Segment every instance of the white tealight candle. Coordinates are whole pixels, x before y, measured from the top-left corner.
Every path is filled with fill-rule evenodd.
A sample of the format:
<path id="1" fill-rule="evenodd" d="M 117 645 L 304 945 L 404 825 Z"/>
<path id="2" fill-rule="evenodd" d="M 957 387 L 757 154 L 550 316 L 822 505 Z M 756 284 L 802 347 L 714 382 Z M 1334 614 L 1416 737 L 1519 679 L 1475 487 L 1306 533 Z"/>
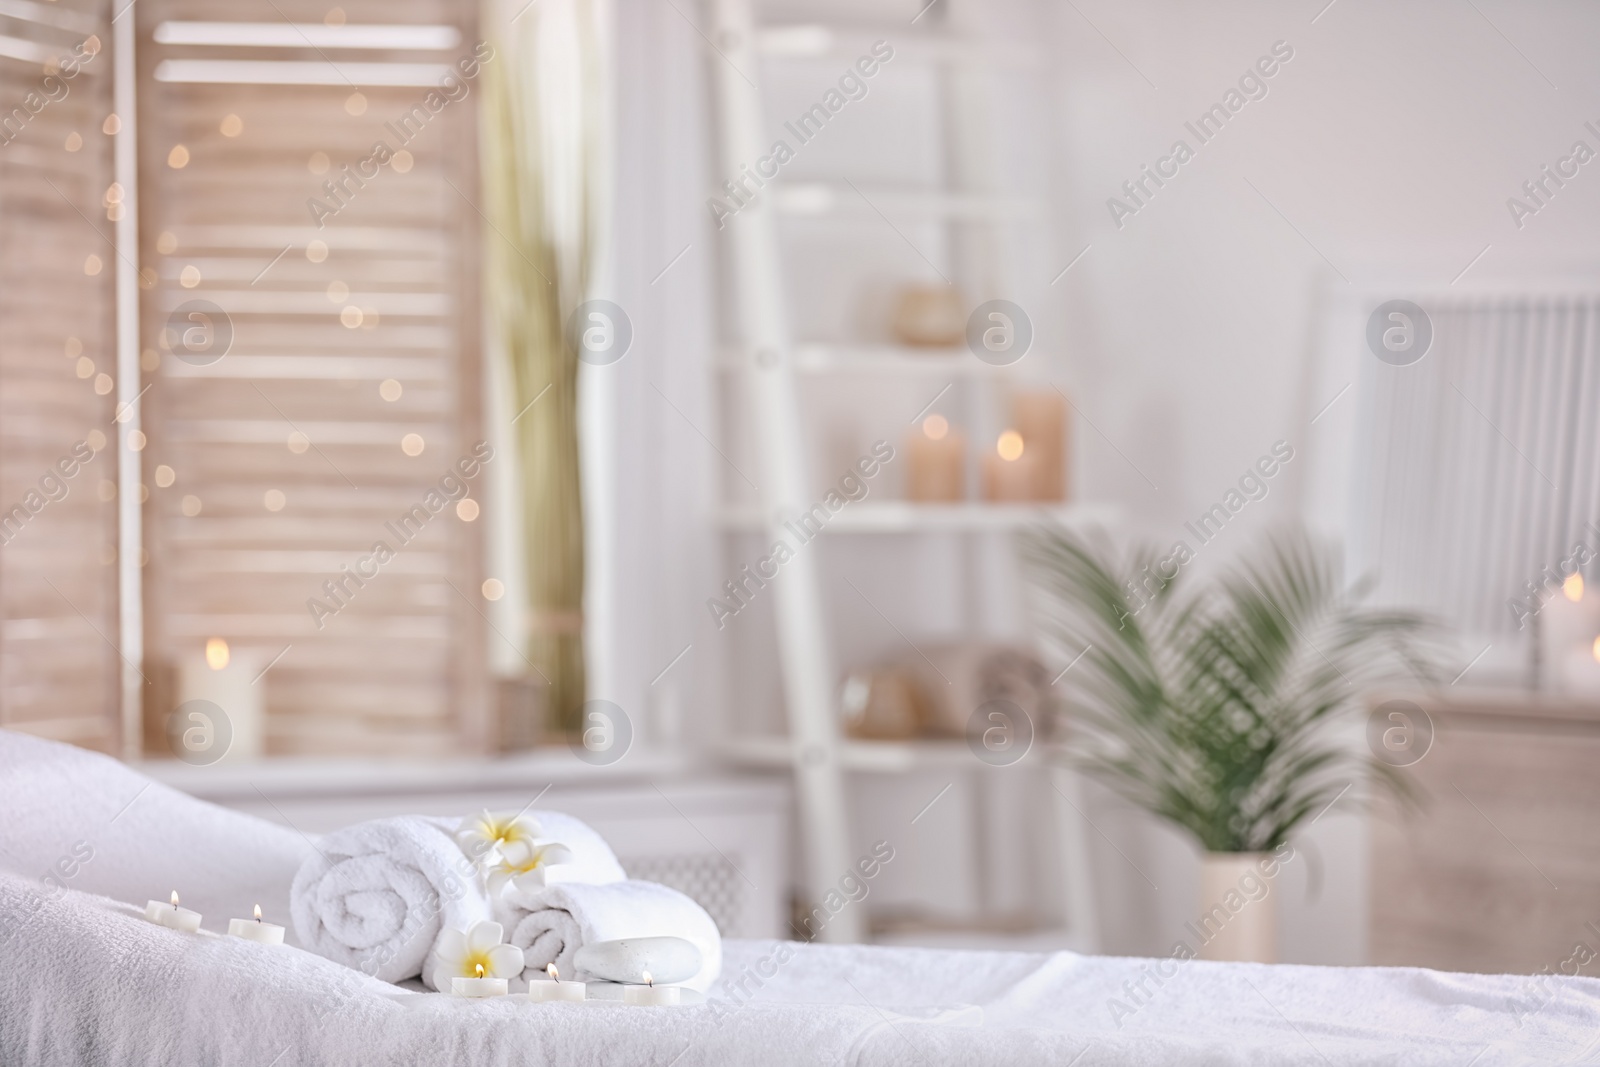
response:
<path id="1" fill-rule="evenodd" d="M 268 945 L 282 945 L 286 929 L 282 926 L 263 922 L 261 918 L 261 908 L 257 904 L 254 909 L 254 920 L 234 918 L 229 921 L 228 934 L 232 936 Z"/>
<path id="2" fill-rule="evenodd" d="M 481 998 L 508 995 L 508 979 L 483 977 L 483 968 L 480 963 L 476 968 L 478 977 L 452 977 L 451 982 L 451 992 L 455 997 Z"/>
<path id="3" fill-rule="evenodd" d="M 552 963 L 546 968 L 551 980 L 530 981 L 526 995 L 530 1001 L 542 1003 L 558 1002 L 584 1003 L 587 993 L 585 982 L 561 981 L 557 967 Z"/>
<path id="4" fill-rule="evenodd" d="M 643 975 L 646 985 L 631 985 L 624 987 L 624 1002 L 629 1005 L 650 1006 L 667 1006 L 680 1004 L 680 989 L 676 986 L 665 985 L 658 987 L 654 985 L 650 972 L 644 971 Z"/>
<path id="5" fill-rule="evenodd" d="M 169 905 L 153 900 L 147 902 L 145 914 L 146 919 L 154 923 L 173 929 L 192 933 L 198 931 L 202 917 L 199 913 L 179 906 L 179 894 L 173 890 Z"/>

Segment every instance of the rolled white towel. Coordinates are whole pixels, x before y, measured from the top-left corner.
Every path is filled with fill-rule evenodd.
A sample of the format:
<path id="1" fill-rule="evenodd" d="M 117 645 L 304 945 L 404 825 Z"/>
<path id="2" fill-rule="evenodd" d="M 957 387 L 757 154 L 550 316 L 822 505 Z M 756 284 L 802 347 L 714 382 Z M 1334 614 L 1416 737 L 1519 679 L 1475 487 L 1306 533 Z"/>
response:
<path id="1" fill-rule="evenodd" d="M 510 933 L 509 943 L 524 950 L 523 981 L 542 979 L 549 964 L 554 963 L 562 974 L 586 981 L 594 976 L 579 973 L 573 959 L 584 944 L 630 938 L 674 936 L 690 941 L 701 951 L 701 971 L 683 984 L 704 993 L 721 973 L 721 939 L 715 923 L 700 905 L 682 893 L 653 882 L 630 880 L 601 885 L 561 883 L 534 894 L 510 894 L 496 904 L 497 918 Z"/>
<path id="2" fill-rule="evenodd" d="M 490 906 L 476 866 L 455 839 L 460 820 L 417 816 L 402 816 L 363 822 L 324 836 L 295 876 L 291 891 L 291 912 L 299 939 L 308 950 L 392 983 L 420 976 L 443 928 L 447 926 L 464 930 L 490 918 Z"/>

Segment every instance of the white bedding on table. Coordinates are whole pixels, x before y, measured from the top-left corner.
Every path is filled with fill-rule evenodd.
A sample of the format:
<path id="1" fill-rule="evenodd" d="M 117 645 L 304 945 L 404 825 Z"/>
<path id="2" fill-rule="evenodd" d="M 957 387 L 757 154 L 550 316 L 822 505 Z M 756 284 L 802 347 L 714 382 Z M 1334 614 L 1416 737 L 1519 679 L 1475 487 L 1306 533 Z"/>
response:
<path id="1" fill-rule="evenodd" d="M 725 941 L 723 974 L 704 1006 L 646 1009 L 615 1004 L 533 1005 L 505 1000 L 481 1002 L 410 992 L 291 946 L 270 947 L 217 935 L 231 916 L 248 916 L 251 900 L 282 900 L 307 843 L 260 820 L 216 809 L 154 785 L 120 817 L 104 794 L 143 789 L 139 775 L 109 760 L 0 731 L 0 866 L 19 873 L 0 873 L 0 1064 L 93 1067 L 131 1065 L 471 1065 L 704 1064 L 1048 1064 L 1062 1066 L 1195 1064 L 1539 1064 L 1600 1062 L 1600 980 L 1464 975 L 1419 970 L 1186 963 L 1159 983 L 1149 976 L 1160 960 Z M 190 936 L 147 923 L 141 905 L 175 877 L 205 914 L 204 933 Z M 79 839 L 95 842 L 95 857 L 48 890 L 36 879 Z M 1114 999 L 1138 1010 L 1113 1013 Z"/>
<path id="2" fill-rule="evenodd" d="M 291 828 L 197 800 L 102 754 L 0 729 L 0 868 L 41 880 L 52 876 L 62 887 L 103 894 L 143 906 L 148 899 L 167 900 L 173 890 L 181 891 L 183 905 L 213 918 L 249 915 L 259 902 L 268 920 L 289 926 L 290 888 L 296 871 L 313 849 L 311 841 Z"/>
<path id="3" fill-rule="evenodd" d="M 0 1063 L 11 1065 L 374 1065 L 634 1065 L 946 1064 L 1155 1065 L 1192 1064 L 1477 1064 L 1590 1062 L 1600 1035 L 1600 980 L 1563 979 L 1545 996 L 1527 979 L 1394 969 L 1345 969 L 1191 963 L 1119 1030 L 1105 1004 L 1152 961 L 1074 956 L 726 942 L 724 976 L 704 1006 L 644 1009 L 617 1004 L 535 1005 L 508 1000 L 472 1001 L 403 990 L 299 949 L 268 947 L 206 932 L 191 936 L 149 924 L 133 906 L 70 891 L 45 894 L 29 880 L 0 874 Z M 744 974 L 774 973 L 760 988 Z"/>

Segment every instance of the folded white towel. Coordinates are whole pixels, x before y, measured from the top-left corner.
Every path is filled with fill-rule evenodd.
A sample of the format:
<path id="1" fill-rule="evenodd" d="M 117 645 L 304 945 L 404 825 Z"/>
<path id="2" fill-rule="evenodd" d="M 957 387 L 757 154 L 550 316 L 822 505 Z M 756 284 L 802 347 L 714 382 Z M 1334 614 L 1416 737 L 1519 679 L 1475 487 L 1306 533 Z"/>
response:
<path id="1" fill-rule="evenodd" d="M 541 828 L 540 841 L 558 842 L 567 846 L 573 854 L 570 860 L 545 869 L 546 885 L 577 883 L 597 885 L 623 881 L 627 876 L 610 846 L 598 832 L 576 817 L 556 811 L 534 811 L 529 813 Z"/>
<path id="2" fill-rule="evenodd" d="M 485 886 L 487 869 L 464 850 L 458 834 L 464 822 L 460 818 L 401 816 L 359 823 L 323 837 L 294 879 L 290 909 L 302 944 L 314 952 L 392 983 L 421 976 L 428 984 L 433 968 L 428 964 L 446 927 L 462 931 L 491 918 L 490 897 Z M 540 839 L 567 844 L 572 860 L 545 870 L 547 882 L 584 879 L 619 882 L 626 876 L 605 839 L 580 820 L 558 812 L 535 811 L 524 816 L 540 828 Z"/>
<path id="3" fill-rule="evenodd" d="M 721 972 L 721 938 L 714 921 L 699 904 L 678 891 L 647 881 L 622 881 L 603 885 L 559 884 L 532 895 L 510 895 L 496 904 L 497 918 L 509 933 L 508 942 L 524 950 L 523 981 L 542 979 L 549 964 L 554 963 L 562 974 L 586 981 L 594 976 L 579 973 L 573 959 L 578 949 L 586 944 L 628 938 L 675 936 L 690 941 L 701 951 L 702 969 L 683 985 L 705 992 Z"/>
<path id="4" fill-rule="evenodd" d="M 52 890 L 74 889 L 142 904 L 179 891 L 184 906 L 203 913 L 205 929 L 226 930 L 229 918 L 248 918 L 259 903 L 267 920 L 285 924 L 289 914 L 290 885 L 305 856 L 314 852 L 310 841 L 291 828 L 204 802 L 149 779 L 126 765 L 93 751 L 0 729 L 0 869 L 45 882 Z"/>

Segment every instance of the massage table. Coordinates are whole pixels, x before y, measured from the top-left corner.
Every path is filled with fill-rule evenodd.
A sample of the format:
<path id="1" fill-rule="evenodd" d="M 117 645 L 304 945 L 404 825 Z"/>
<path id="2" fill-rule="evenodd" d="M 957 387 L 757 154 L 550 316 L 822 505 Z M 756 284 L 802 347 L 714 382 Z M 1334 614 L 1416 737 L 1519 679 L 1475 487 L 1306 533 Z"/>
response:
<path id="1" fill-rule="evenodd" d="M 93 753 L 0 730 L 0 1049 L 0 1065 L 213 1067 L 555 1065 L 1027 1064 L 1079 1067 L 1190 1064 L 1439 1064 L 1453 1067 L 1600 1062 L 1600 980 L 1577 976 L 1468 975 L 1407 968 L 1335 968 L 1085 956 L 1072 953 L 971 952 L 726 940 L 723 975 L 701 1004 L 646 1008 L 615 1003 L 531 1004 L 517 998 L 459 999 L 386 983 L 288 944 L 273 947 L 222 935 L 230 917 L 247 917 L 258 902 L 269 916 L 286 917 L 289 881 L 313 843 L 293 830 L 197 801 Z M 201 933 L 187 934 L 145 921 L 143 901 L 164 898 L 173 885 L 184 885 L 184 904 L 206 915 Z"/>

